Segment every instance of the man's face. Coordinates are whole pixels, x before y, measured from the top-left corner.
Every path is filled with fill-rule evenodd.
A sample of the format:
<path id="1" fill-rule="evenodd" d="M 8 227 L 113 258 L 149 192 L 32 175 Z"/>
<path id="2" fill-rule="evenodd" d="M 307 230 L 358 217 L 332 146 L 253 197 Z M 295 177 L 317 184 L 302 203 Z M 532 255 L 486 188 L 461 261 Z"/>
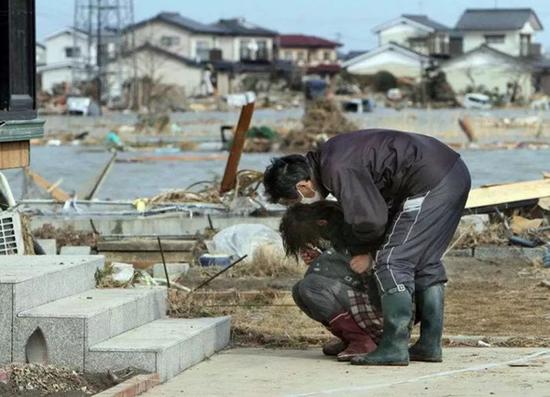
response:
<path id="1" fill-rule="evenodd" d="M 279 204 L 290 206 L 298 203 L 309 204 L 322 200 L 323 198 L 319 192 L 315 188 L 311 180 L 304 180 L 297 183 L 295 187 L 299 198 L 287 199 L 289 198 L 283 198 L 279 200 Z"/>

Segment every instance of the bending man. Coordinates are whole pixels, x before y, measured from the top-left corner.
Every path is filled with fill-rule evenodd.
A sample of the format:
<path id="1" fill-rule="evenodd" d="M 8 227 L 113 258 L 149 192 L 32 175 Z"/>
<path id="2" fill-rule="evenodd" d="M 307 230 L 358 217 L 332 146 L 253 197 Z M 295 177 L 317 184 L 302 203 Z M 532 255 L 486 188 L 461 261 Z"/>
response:
<path id="1" fill-rule="evenodd" d="M 441 341 L 443 326 L 444 284 L 447 280 L 441 258 L 455 231 L 463 211 L 470 187 L 470 175 L 459 154 L 434 138 L 423 135 L 383 129 L 372 129 L 343 134 L 330 139 L 317 150 L 304 156 L 292 155 L 274 159 L 264 174 L 265 189 L 272 201 L 290 204 L 297 202 L 310 203 L 320 200 L 330 193 L 337 198 L 342 207 L 346 223 L 350 225 L 351 233 L 359 242 L 350 248 L 352 269 L 360 274 L 373 266 L 381 298 L 384 321 L 383 337 L 375 352 L 352 359 L 352 364 L 367 365 L 408 365 L 409 360 L 438 362 L 442 360 Z M 412 315 L 412 297 L 415 292 L 421 325 L 421 336 L 417 343 L 408 350 L 409 332 L 408 325 Z M 368 253 L 373 242 L 378 247 L 374 259 Z"/>

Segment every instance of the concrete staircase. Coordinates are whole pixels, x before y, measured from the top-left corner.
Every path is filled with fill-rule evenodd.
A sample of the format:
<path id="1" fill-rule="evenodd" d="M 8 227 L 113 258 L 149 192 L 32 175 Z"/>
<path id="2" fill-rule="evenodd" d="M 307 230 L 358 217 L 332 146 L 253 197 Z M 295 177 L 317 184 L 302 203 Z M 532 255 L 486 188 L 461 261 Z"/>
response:
<path id="1" fill-rule="evenodd" d="M 18 256 L 0 257 L 0 365 L 11 362 L 44 362 L 71 367 L 91 372 L 121 369 L 130 366 L 153 372 L 159 372 L 162 382 L 220 350 L 229 343 L 230 321 L 229 317 L 194 319 L 166 319 L 166 288 L 95 289 L 94 273 L 104 264 L 102 256 Z"/>

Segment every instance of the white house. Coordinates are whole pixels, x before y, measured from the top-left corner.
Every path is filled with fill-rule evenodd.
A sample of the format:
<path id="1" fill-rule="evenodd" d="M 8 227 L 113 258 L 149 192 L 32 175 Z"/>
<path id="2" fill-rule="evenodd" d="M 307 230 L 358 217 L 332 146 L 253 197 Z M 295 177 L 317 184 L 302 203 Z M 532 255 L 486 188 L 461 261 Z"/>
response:
<path id="1" fill-rule="evenodd" d="M 414 51 L 395 43 L 387 43 L 375 49 L 345 61 L 342 66 L 351 74 L 365 75 L 374 74 L 381 71 L 387 71 L 398 77 L 420 78 L 424 67 L 428 65 L 430 58 L 426 55 Z"/>
<path id="2" fill-rule="evenodd" d="M 456 25 L 455 29 L 460 32 L 463 38 L 463 51 L 468 52 L 485 44 L 499 51 L 515 57 L 530 57 L 540 55 L 540 46 L 534 44 L 535 33 L 544 29 L 535 12 L 531 8 L 503 9 L 495 8 L 493 9 L 466 9 Z"/>
<path id="3" fill-rule="evenodd" d="M 445 72 L 448 82 L 456 93 L 464 93 L 468 87 L 482 87 L 489 91 L 505 94 L 515 87 L 516 95 L 526 98 L 534 93 L 531 63 L 521 58 L 515 57 L 495 49 L 487 45 L 483 45 L 459 56 L 442 63 L 441 68 Z"/>
<path id="4" fill-rule="evenodd" d="M 453 39 L 455 38 L 450 28 L 423 15 L 404 14 L 396 18 L 378 25 L 373 28 L 373 32 L 378 36 L 378 45 L 383 46 L 390 43 L 395 43 L 422 54 L 444 57 L 451 55 L 454 50 L 456 52 Z"/>
<path id="5" fill-rule="evenodd" d="M 88 38 L 86 33 L 69 27 L 55 33 L 49 36 L 44 39 L 45 51 L 45 64 L 37 68 L 37 71 L 41 76 L 42 89 L 50 92 L 55 85 L 63 82 L 74 83 L 86 78 L 87 68 L 92 67 L 95 63 L 96 53 L 95 46 L 88 47 Z"/>
<path id="6" fill-rule="evenodd" d="M 163 12 L 151 18 L 137 23 L 130 27 L 128 32 L 132 32 L 136 47 L 149 43 L 186 58 L 198 61 L 217 61 L 222 60 L 232 62 L 250 61 L 255 62 L 270 62 L 273 58 L 273 50 L 274 42 L 277 32 L 257 26 L 243 19 L 223 19 L 211 24 L 202 23 L 182 16 L 178 13 Z M 128 34 L 127 39 L 132 38 Z"/>

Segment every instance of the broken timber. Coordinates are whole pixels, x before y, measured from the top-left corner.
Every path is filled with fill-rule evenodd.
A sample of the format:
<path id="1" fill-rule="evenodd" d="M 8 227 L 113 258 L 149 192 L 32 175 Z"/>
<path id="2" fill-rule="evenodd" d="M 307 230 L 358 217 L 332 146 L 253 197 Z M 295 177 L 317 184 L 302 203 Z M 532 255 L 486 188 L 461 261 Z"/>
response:
<path id="1" fill-rule="evenodd" d="M 254 109 L 254 102 L 250 102 L 242 107 L 238 123 L 235 132 L 234 137 L 229 156 L 226 166 L 220 189 L 220 193 L 222 194 L 231 190 L 235 187 L 236 181 L 236 176 L 246 137 L 246 133 L 249 129 L 252 116 Z"/>
<path id="2" fill-rule="evenodd" d="M 472 213 L 492 212 L 496 208 L 500 209 L 509 208 L 514 208 L 532 205 L 535 205 L 540 198 L 550 197 L 550 179 L 539 180 L 481 187 L 471 190 L 465 208 L 467 212 Z"/>
<path id="3" fill-rule="evenodd" d="M 40 187 L 48 192 L 52 197 L 55 200 L 63 203 L 71 199 L 71 196 L 57 186 L 60 183 L 51 183 L 37 173 L 33 171 L 27 167 L 24 171 L 26 175 L 32 179 L 34 183 Z"/>

